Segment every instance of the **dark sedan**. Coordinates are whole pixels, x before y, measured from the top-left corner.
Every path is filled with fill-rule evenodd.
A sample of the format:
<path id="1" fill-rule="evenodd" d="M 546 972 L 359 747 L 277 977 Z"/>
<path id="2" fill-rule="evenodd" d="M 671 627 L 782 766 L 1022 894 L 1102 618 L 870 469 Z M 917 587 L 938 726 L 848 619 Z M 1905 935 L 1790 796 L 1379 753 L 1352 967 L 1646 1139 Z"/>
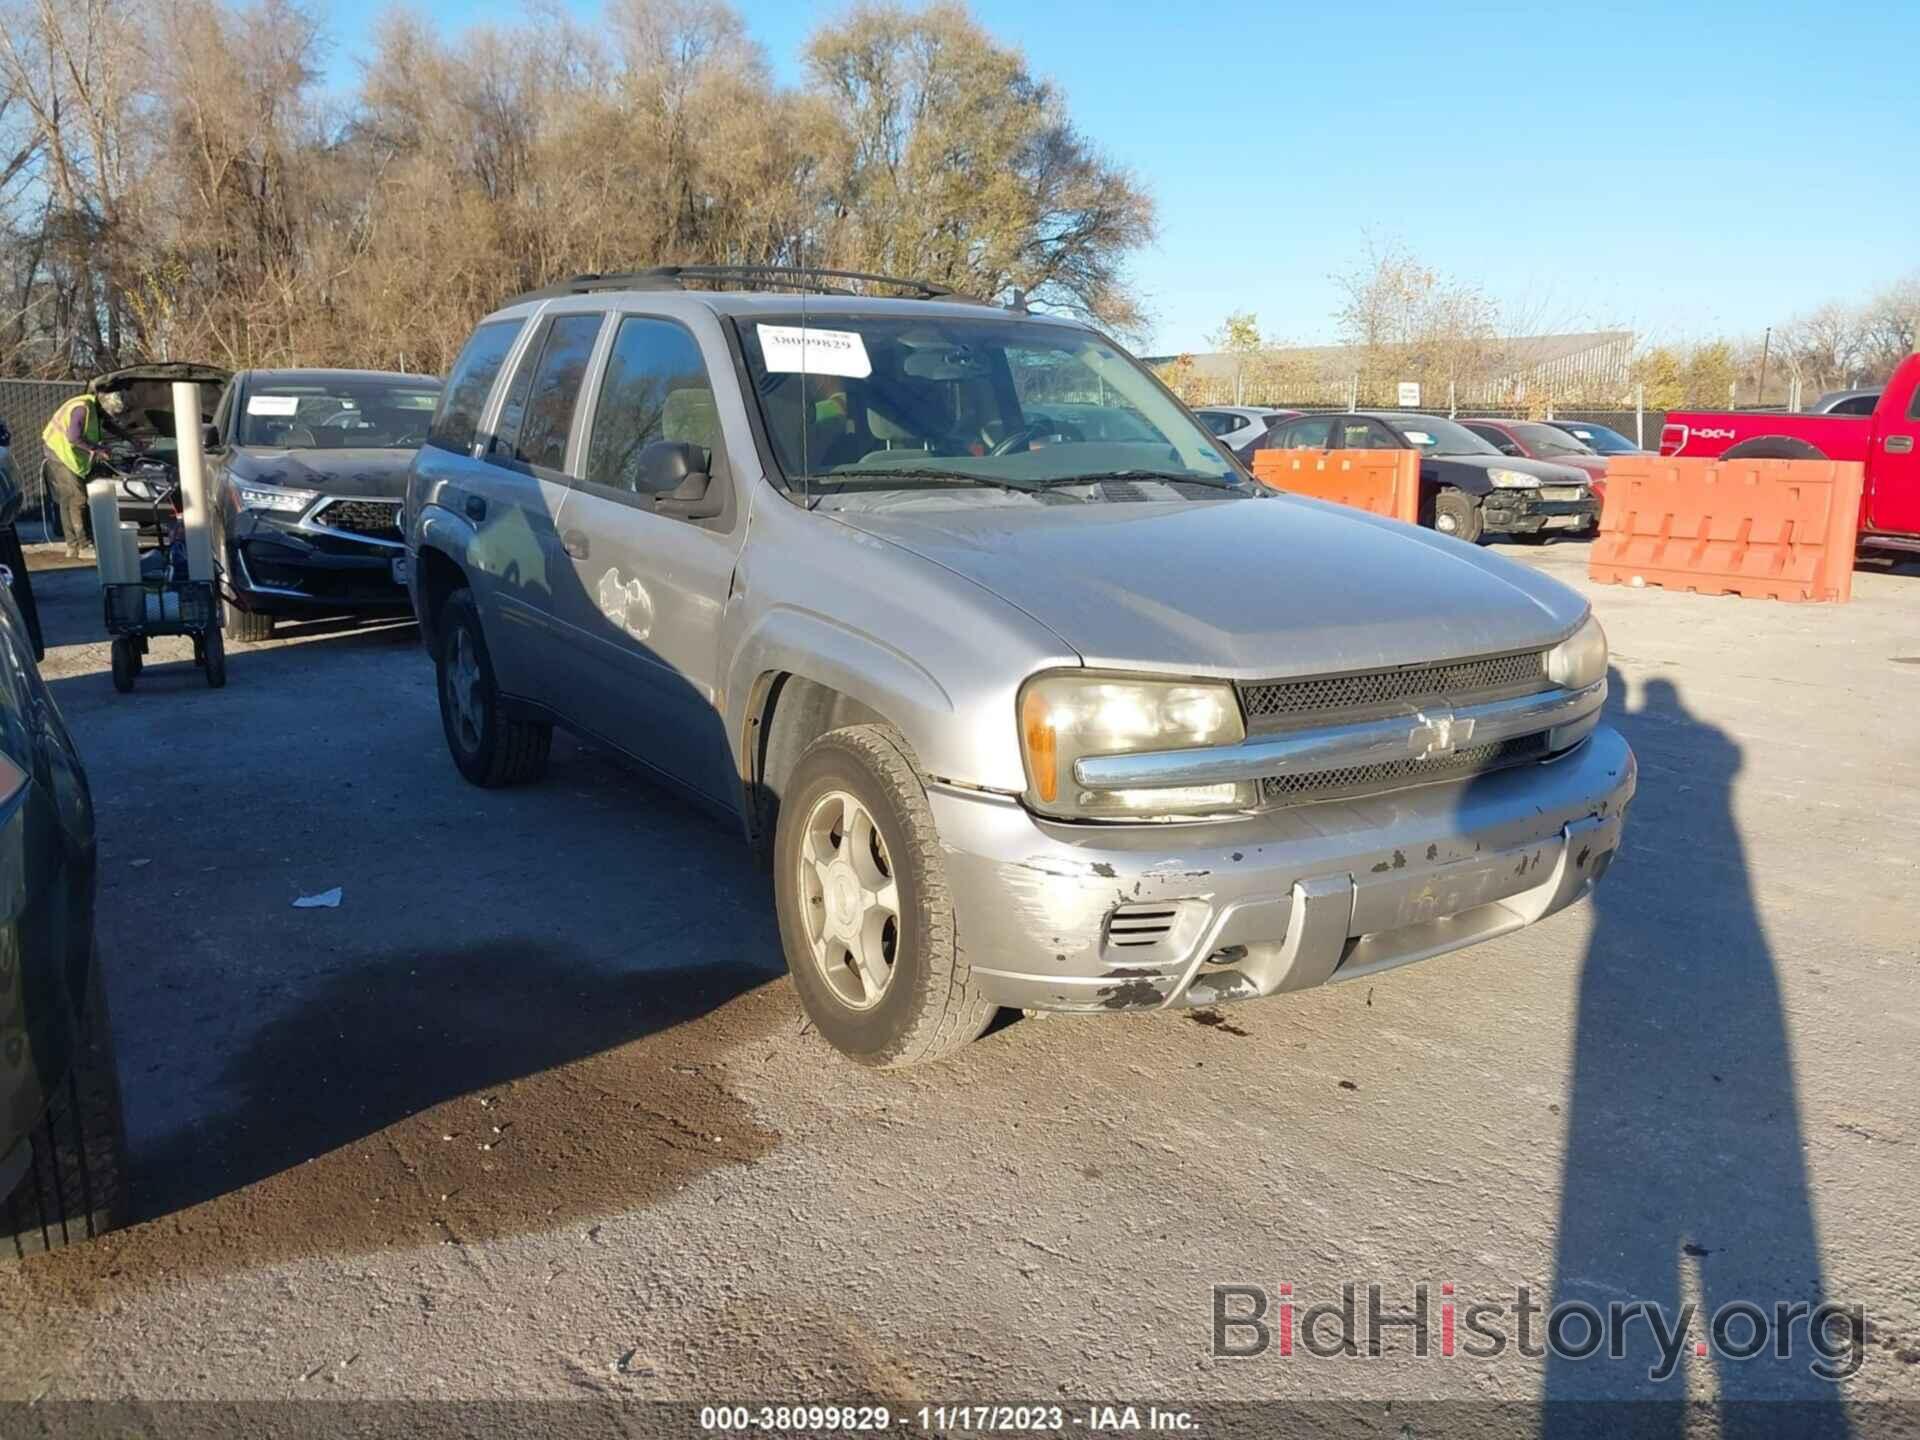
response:
<path id="1" fill-rule="evenodd" d="M 1393 412 L 1360 412 L 1300 416 L 1275 427 L 1269 445 L 1277 449 L 1414 449 L 1420 453 L 1421 507 L 1424 524 L 1472 544 L 1487 530 L 1525 536 L 1590 530 L 1596 526 L 1599 508 L 1584 471 L 1559 464 L 1508 456 L 1454 420 L 1436 416 Z"/>
<path id="2" fill-rule="evenodd" d="M 236 375 L 221 400 L 210 445 L 230 600 L 225 623 L 236 640 L 269 639 L 276 620 L 407 612 L 406 557 L 398 521 L 410 460 L 427 432 L 441 386 L 434 377 L 346 370 L 253 370 Z"/>
<path id="3" fill-rule="evenodd" d="M 0 1090 L 0 1256 L 16 1258 L 82 1241 L 117 1223 L 125 1211 L 125 1142 L 104 992 L 93 939 L 97 858 L 93 812 L 85 772 L 56 704 L 38 672 L 11 584 L 0 584 Z M 20 502 L 18 486 L 0 481 L 0 530 L 12 527 Z"/>

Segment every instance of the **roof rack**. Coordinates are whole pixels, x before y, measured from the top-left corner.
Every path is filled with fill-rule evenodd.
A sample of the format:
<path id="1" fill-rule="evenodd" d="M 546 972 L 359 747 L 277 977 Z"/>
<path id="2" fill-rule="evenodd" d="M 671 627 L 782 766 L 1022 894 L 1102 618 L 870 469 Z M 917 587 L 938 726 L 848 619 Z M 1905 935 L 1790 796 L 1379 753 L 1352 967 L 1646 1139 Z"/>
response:
<path id="1" fill-rule="evenodd" d="M 516 296 L 509 304 L 611 290 L 686 290 L 688 281 L 735 284 L 742 288 L 793 289 L 814 293 L 853 296 L 861 293 L 833 281 L 897 287 L 925 299 L 940 299 L 979 304 L 989 303 L 926 280 L 855 271 L 809 267 L 703 264 L 658 266 L 635 271 L 582 275 Z"/>

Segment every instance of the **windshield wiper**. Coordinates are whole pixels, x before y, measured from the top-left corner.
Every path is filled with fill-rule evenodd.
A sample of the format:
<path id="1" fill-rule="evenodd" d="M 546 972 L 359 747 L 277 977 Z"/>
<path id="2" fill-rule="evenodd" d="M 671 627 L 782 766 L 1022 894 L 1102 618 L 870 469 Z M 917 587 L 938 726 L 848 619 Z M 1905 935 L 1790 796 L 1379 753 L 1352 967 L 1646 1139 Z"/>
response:
<path id="1" fill-rule="evenodd" d="M 1239 481 L 1221 480 L 1191 473 L 1143 469 L 1125 469 L 1100 472 L 1093 472 L 1039 482 L 1033 489 L 1050 489 L 1066 486 L 1114 481 L 1145 480 L 1195 485 L 1222 490 L 1234 490 L 1239 488 Z"/>
<path id="2" fill-rule="evenodd" d="M 1021 484 L 994 477 L 958 471 L 925 467 L 913 468 L 864 469 L 802 478 L 804 483 L 829 483 L 871 479 L 908 479 L 945 481 L 997 489 L 1018 494 L 1031 494 L 1038 490 L 1051 488 L 1058 483 L 1084 483 L 1078 480 L 1063 482 L 1044 482 L 1034 485 Z"/>

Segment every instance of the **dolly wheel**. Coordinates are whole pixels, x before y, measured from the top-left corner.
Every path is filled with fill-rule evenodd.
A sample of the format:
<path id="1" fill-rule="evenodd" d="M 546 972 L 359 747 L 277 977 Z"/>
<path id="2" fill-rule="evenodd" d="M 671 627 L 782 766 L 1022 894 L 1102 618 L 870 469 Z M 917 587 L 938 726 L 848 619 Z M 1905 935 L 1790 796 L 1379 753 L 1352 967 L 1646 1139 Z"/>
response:
<path id="1" fill-rule="evenodd" d="M 202 644 L 202 662 L 204 667 L 206 682 L 209 688 L 222 688 L 226 682 L 226 669 L 222 631 L 216 626 L 208 630 Z"/>
<path id="2" fill-rule="evenodd" d="M 135 642 L 129 637 L 123 636 L 113 639 L 111 646 L 112 678 L 115 689 L 123 694 L 132 692 L 140 667 L 139 659 L 133 647 Z"/>

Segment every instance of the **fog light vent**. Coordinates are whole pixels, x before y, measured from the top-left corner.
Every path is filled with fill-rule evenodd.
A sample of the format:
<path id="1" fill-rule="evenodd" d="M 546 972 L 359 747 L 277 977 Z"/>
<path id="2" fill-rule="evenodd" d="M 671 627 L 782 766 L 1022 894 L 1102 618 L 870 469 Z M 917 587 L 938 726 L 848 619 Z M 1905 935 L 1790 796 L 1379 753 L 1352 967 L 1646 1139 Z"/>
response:
<path id="1" fill-rule="evenodd" d="M 1157 945 L 1166 939 L 1178 917 L 1177 907 L 1166 904 L 1120 905 L 1109 915 L 1107 944 L 1117 947 L 1133 947 Z"/>

